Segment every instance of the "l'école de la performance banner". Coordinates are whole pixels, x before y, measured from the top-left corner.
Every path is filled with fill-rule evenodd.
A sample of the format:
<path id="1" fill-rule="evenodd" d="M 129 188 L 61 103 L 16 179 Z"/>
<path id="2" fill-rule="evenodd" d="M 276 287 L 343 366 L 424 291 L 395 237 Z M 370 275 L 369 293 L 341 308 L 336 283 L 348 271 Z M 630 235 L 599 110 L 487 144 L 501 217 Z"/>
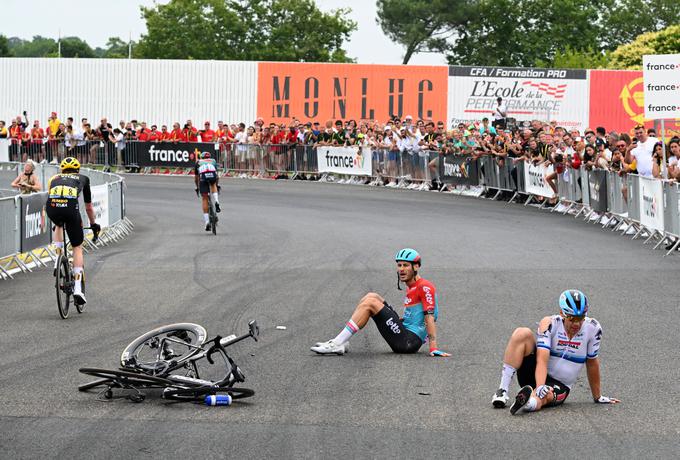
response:
<path id="1" fill-rule="evenodd" d="M 372 167 L 371 163 L 372 158 L 370 149 L 355 147 L 337 147 L 330 146 L 326 147 L 317 147 L 317 154 L 318 168 L 320 173 L 333 173 L 363 176 L 370 176 Z"/>
<path id="2" fill-rule="evenodd" d="M 102 184 L 104 185 L 91 186 L 92 199 L 92 203 L 95 214 L 96 223 L 104 228 L 109 226 L 109 193 L 107 184 Z"/>
<path id="3" fill-rule="evenodd" d="M 20 195 L 20 199 L 19 204 L 21 208 L 21 217 L 20 228 L 21 232 L 20 249 L 21 252 L 26 252 L 49 244 L 51 240 L 50 224 L 45 210 L 47 199 L 47 193 L 37 193 L 28 195 Z"/>
<path id="4" fill-rule="evenodd" d="M 570 129 L 575 128 L 582 131 L 588 126 L 589 102 L 589 88 L 586 70 L 581 70 L 491 67 L 450 66 L 449 71 L 448 110 L 449 121 L 454 125 L 480 120 L 486 117 L 492 120 L 498 97 L 502 98 L 508 109 L 507 117 L 519 120 L 526 120 L 557 121 L 557 125 Z"/>
<path id="5" fill-rule="evenodd" d="M 640 186 L 639 193 L 640 219 L 640 223 L 646 227 L 664 232 L 664 217 L 663 194 L 663 184 L 661 180 L 643 177 L 639 177 L 639 182 Z"/>
<path id="6" fill-rule="evenodd" d="M 457 185 L 479 185 L 478 161 L 473 159 L 469 156 L 453 155 L 443 155 L 439 157 L 439 177 L 442 182 Z"/>
<path id="7" fill-rule="evenodd" d="M 537 165 L 525 162 L 524 172 L 525 184 L 525 191 L 530 194 L 541 196 L 549 198 L 553 197 L 555 193 L 545 180 L 545 176 L 552 173 L 553 169 L 552 165 L 547 167 L 542 164 Z"/>
<path id="8" fill-rule="evenodd" d="M 136 146 L 138 154 L 138 165 L 141 167 L 179 167 L 188 168 L 193 167 L 196 161 L 202 153 L 207 152 L 211 154 L 213 158 L 219 160 L 219 151 L 214 143 L 202 143 L 194 142 L 190 143 L 184 142 L 180 143 L 164 142 L 138 142 Z"/>

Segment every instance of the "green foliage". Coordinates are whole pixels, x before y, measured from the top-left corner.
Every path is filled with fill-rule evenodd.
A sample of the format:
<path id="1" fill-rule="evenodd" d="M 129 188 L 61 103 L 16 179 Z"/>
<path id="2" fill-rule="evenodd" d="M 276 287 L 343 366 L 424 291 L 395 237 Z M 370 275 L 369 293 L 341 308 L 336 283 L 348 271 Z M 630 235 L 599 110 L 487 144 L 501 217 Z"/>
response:
<path id="1" fill-rule="evenodd" d="M 350 10 L 340 9 L 327 14 L 320 11 L 313 0 L 172 0 L 165 5 L 156 4 L 152 7 L 142 8 L 142 13 L 147 25 L 147 34 L 142 37 L 135 52 L 143 58 L 186 59 L 299 61 L 332 62 L 350 62 L 342 46 L 357 25 L 344 17 Z"/>
<path id="2" fill-rule="evenodd" d="M 0 57 L 8 57 L 13 55 L 10 51 L 7 37 L 3 36 L 5 35 L 0 35 Z"/>
<path id="3" fill-rule="evenodd" d="M 535 62 L 537 67 L 543 67 L 573 69 L 599 69 L 606 68 L 610 59 L 610 53 L 597 51 L 590 48 L 583 51 L 575 50 L 569 47 L 563 51 L 558 50 L 555 54 L 551 62 L 540 61 Z"/>
<path id="4" fill-rule="evenodd" d="M 613 50 L 623 44 L 632 42 L 640 35 L 644 33 L 658 31 L 672 25 L 680 24 L 680 1 L 676 0 L 610 0 L 610 7 L 603 10 L 603 26 L 602 35 L 606 49 Z"/>
<path id="5" fill-rule="evenodd" d="M 640 70 L 642 65 L 642 57 L 646 54 L 673 54 L 680 53 L 680 25 L 675 25 L 662 30 L 658 32 L 650 32 L 639 35 L 633 42 L 622 45 L 612 52 L 608 67 L 614 69 L 627 69 Z"/>
<path id="6" fill-rule="evenodd" d="M 43 37 L 38 35 L 33 37 L 32 41 L 23 40 L 16 37 L 11 37 L 9 40 L 9 46 L 11 51 L 15 57 L 46 57 L 52 54 L 56 57 L 58 50 L 57 42 L 53 39 Z"/>
<path id="7" fill-rule="evenodd" d="M 84 41 L 77 37 L 65 37 L 61 39 L 61 56 L 68 58 L 94 58 L 95 56 L 93 49 Z"/>
<path id="8" fill-rule="evenodd" d="M 465 25 L 471 18 L 475 11 L 473 7 L 474 0 L 377 0 L 377 22 L 381 27 L 384 33 L 392 40 L 404 46 L 405 50 L 403 64 L 407 64 L 414 53 L 427 52 L 442 52 L 446 49 L 448 39 L 452 37 L 456 29 Z"/>

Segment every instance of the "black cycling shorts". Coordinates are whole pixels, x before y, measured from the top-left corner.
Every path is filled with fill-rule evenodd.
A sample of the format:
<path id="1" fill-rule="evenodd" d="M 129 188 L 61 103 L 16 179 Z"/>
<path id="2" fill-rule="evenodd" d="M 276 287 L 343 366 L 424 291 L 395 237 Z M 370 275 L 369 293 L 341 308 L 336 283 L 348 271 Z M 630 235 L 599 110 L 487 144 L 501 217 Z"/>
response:
<path id="1" fill-rule="evenodd" d="M 518 382 L 521 387 L 528 385 L 535 389 L 536 387 L 535 375 L 536 361 L 536 347 L 530 355 L 524 357 L 522 364 L 517 371 L 517 378 Z M 545 384 L 553 388 L 554 397 L 553 401 L 548 404 L 548 406 L 554 406 L 562 404 L 566 399 L 570 391 L 566 385 L 548 375 L 547 375 Z"/>
<path id="2" fill-rule="evenodd" d="M 373 318 L 380 333 L 392 350 L 396 353 L 416 353 L 422 345 L 422 341 L 419 336 L 404 327 L 402 320 L 391 306 L 385 301 L 384 306 Z"/>
<path id="3" fill-rule="evenodd" d="M 77 209 L 59 208 L 48 206 L 46 208 L 46 213 L 55 226 L 64 227 L 73 248 L 79 246 L 84 242 L 84 234 L 82 226 L 82 220 L 79 212 Z"/>
<path id="4" fill-rule="evenodd" d="M 199 183 L 199 190 L 200 194 L 205 195 L 209 194 L 210 192 L 210 185 L 215 184 L 217 180 L 218 179 L 214 178 L 212 179 L 200 180 Z"/>

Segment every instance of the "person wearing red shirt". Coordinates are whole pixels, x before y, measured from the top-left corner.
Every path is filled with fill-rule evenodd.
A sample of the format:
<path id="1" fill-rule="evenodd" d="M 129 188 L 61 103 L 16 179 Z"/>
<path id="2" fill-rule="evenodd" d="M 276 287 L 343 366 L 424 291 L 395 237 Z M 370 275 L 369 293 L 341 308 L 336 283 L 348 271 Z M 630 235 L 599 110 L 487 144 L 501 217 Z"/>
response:
<path id="1" fill-rule="evenodd" d="M 192 121 L 188 119 L 183 130 L 185 141 L 192 142 L 198 142 L 198 131 L 194 126 L 193 128 Z"/>
<path id="2" fill-rule="evenodd" d="M 160 141 L 163 142 L 167 142 L 171 141 L 171 132 L 168 131 L 167 126 L 168 125 L 162 125 L 160 135 Z"/>
<path id="3" fill-rule="evenodd" d="M 206 121 L 204 124 L 204 130 L 201 130 L 200 133 L 201 138 L 201 142 L 212 142 L 214 141 L 216 137 L 216 132 L 211 129 L 210 128 L 210 122 Z"/>
<path id="4" fill-rule="evenodd" d="M 169 141 L 176 142 L 174 143 L 181 142 L 186 142 L 187 139 L 183 130 L 180 129 L 180 127 L 179 123 L 175 122 L 173 125 L 173 129 L 171 133 L 170 134 Z"/>
<path id="5" fill-rule="evenodd" d="M 41 162 L 44 158 L 44 151 L 42 148 L 43 143 L 43 139 L 45 136 L 44 130 L 39 126 L 39 121 L 35 120 L 33 124 L 30 135 L 31 140 L 31 144 L 30 148 L 31 154 L 35 159 L 36 155 Z"/>
<path id="6" fill-rule="evenodd" d="M 148 142 L 159 142 L 161 139 L 161 133 L 157 131 L 157 127 L 156 125 L 152 125 L 150 130 L 148 134 Z"/>
<path id="7" fill-rule="evenodd" d="M 288 131 L 285 135 L 286 153 L 286 162 L 285 169 L 289 171 L 293 169 L 293 163 L 292 158 L 296 151 L 296 146 L 298 142 L 298 137 L 299 133 L 294 121 L 290 126 Z"/>
<path id="8" fill-rule="evenodd" d="M 14 118 L 11 125 L 9 129 L 9 135 L 11 140 L 10 155 L 10 160 L 15 161 L 19 161 L 20 154 L 23 135 L 23 129 L 22 125 L 18 123 Z"/>

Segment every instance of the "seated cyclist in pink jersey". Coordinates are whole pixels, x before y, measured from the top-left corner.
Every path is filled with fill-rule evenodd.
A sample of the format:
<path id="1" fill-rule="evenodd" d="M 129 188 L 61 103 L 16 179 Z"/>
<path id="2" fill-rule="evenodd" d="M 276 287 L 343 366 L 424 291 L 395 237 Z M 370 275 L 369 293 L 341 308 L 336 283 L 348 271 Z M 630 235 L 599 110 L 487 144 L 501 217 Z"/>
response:
<path id="1" fill-rule="evenodd" d="M 350 319 L 337 337 L 326 342 L 316 344 L 310 349 L 316 353 L 342 355 L 348 351 L 348 340 L 367 324 L 372 317 L 380 333 L 395 353 L 416 353 L 427 339 L 429 342 L 430 356 L 448 357 L 450 354 L 440 351 L 437 346 L 435 322 L 438 316 L 438 299 L 434 285 L 417 274 L 421 264 L 420 255 L 414 249 L 406 248 L 398 252 L 395 257 L 398 275 L 398 289 L 401 281 L 407 285 L 407 291 L 404 300 L 404 315 L 401 319 L 396 311 L 377 293 L 369 293 L 361 299 Z"/>

